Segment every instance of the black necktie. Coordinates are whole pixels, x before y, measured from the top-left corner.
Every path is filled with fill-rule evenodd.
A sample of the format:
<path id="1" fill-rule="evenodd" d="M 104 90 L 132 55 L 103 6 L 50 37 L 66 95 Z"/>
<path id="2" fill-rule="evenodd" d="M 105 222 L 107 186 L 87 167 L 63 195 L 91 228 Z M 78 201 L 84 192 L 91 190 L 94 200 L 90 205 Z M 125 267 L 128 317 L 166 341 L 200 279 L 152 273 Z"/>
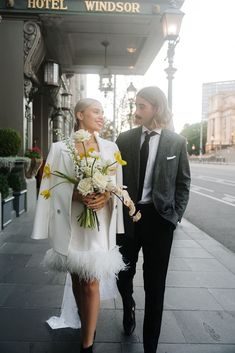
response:
<path id="1" fill-rule="evenodd" d="M 149 139 L 157 133 L 153 131 L 154 132 L 148 133 L 146 130 L 145 135 L 145 139 L 141 147 L 140 152 L 140 161 L 139 180 L 139 185 L 138 196 L 138 200 L 141 200 L 143 190 L 143 186 L 145 177 L 147 163 L 148 159 L 149 151 Z"/>

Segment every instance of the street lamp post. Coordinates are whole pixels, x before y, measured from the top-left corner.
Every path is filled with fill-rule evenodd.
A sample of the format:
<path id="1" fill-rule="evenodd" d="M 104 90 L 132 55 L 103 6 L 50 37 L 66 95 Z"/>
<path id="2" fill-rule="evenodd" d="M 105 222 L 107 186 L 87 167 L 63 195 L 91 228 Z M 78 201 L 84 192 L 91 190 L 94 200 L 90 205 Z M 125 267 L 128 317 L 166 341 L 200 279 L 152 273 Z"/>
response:
<path id="1" fill-rule="evenodd" d="M 192 146 L 192 154 L 193 156 L 196 148 L 194 144 Z"/>
<path id="2" fill-rule="evenodd" d="M 132 120 L 133 112 L 134 102 L 137 90 L 133 84 L 132 82 L 131 82 L 127 89 L 127 95 L 129 103 L 129 121 L 130 129 L 132 129 Z"/>
<path id="3" fill-rule="evenodd" d="M 176 70 L 173 66 L 174 56 L 175 52 L 175 48 L 179 41 L 179 35 L 181 24 L 184 14 L 183 12 L 176 8 L 172 7 L 165 11 L 162 16 L 161 20 L 162 24 L 164 40 L 168 40 L 168 44 L 167 57 L 169 66 L 164 70 L 167 74 L 168 84 L 168 106 L 172 112 L 172 83 Z"/>

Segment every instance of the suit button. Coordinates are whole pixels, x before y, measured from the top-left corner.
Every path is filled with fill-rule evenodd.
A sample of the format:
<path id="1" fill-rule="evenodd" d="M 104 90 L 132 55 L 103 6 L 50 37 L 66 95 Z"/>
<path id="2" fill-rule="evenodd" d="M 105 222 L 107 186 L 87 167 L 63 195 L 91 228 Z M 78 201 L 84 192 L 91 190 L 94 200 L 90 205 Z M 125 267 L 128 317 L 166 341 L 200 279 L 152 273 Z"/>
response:
<path id="1" fill-rule="evenodd" d="M 59 209 L 57 209 L 57 213 L 60 214 L 61 212 L 61 210 Z"/>

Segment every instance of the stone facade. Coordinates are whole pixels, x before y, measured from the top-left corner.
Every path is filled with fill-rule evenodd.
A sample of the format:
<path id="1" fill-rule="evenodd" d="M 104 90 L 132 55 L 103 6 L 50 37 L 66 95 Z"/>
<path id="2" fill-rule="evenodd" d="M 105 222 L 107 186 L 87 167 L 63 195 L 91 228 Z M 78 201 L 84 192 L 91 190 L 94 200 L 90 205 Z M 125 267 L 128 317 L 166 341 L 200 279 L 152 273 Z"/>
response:
<path id="1" fill-rule="evenodd" d="M 216 94 L 211 97 L 209 101 L 208 122 L 206 151 L 209 152 L 235 145 L 235 91 L 231 92 L 225 92 Z"/>

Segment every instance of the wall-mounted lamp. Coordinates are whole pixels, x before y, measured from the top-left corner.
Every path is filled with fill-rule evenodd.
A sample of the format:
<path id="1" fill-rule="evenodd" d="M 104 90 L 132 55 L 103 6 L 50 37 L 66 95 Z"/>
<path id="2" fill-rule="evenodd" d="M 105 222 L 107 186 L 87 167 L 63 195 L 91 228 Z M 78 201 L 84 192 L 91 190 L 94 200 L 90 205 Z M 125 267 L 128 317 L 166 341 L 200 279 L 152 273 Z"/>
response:
<path id="1" fill-rule="evenodd" d="M 71 102 L 72 94 L 69 92 L 66 91 L 61 94 L 61 106 L 62 110 L 67 110 L 69 111 L 71 107 Z"/>
<path id="2" fill-rule="evenodd" d="M 44 81 L 45 85 L 52 86 L 59 86 L 59 65 L 55 62 L 53 60 L 49 60 L 45 62 L 44 67 Z"/>

